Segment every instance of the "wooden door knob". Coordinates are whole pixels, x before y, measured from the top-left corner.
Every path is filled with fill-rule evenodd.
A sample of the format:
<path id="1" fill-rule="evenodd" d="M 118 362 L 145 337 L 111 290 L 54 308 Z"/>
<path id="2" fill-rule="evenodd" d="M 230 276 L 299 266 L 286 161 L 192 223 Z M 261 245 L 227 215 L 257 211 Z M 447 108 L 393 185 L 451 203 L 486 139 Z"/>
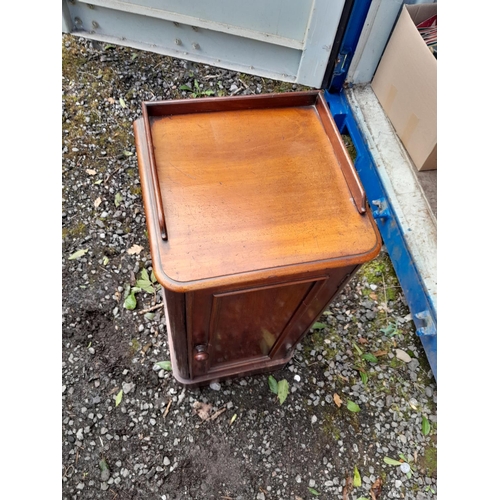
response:
<path id="1" fill-rule="evenodd" d="M 207 351 L 207 346 L 205 345 L 196 345 L 194 351 L 195 349 L 194 359 L 197 361 L 204 361 L 208 359 L 209 355 Z"/>

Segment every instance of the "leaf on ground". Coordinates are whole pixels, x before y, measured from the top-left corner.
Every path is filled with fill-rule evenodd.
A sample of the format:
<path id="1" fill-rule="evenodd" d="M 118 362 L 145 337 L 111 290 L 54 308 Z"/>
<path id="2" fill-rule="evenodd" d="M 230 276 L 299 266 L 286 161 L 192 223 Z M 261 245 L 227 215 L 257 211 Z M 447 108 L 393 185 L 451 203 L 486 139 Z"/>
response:
<path id="1" fill-rule="evenodd" d="M 188 87 L 190 86 L 184 84 L 179 87 L 179 90 L 183 90 L 192 91 L 191 87 Z"/>
<path id="2" fill-rule="evenodd" d="M 356 465 L 354 468 L 353 479 L 353 486 L 356 487 L 360 487 L 362 483 L 361 481 L 361 477 L 358 469 Z"/>
<path id="3" fill-rule="evenodd" d="M 94 207 L 97 208 L 98 208 L 101 203 L 102 203 L 102 200 L 99 196 L 94 202 Z"/>
<path id="4" fill-rule="evenodd" d="M 204 421 L 208 419 L 209 419 L 211 410 L 212 409 L 212 405 L 205 403 L 197 401 L 195 401 L 194 405 L 193 403 L 193 408 L 195 412 L 199 417 L 200 419 Z"/>
<path id="5" fill-rule="evenodd" d="M 378 500 L 379 496 L 381 495 L 383 482 L 381 478 L 377 478 L 376 480 L 371 487 L 370 492 L 371 500 Z"/>
<path id="6" fill-rule="evenodd" d="M 430 431 L 430 424 L 428 419 L 424 416 L 422 418 L 422 432 L 424 435 L 428 435 Z"/>
<path id="7" fill-rule="evenodd" d="M 123 155 L 127 157 L 129 157 L 133 155 L 133 153 L 127 150 L 123 150 Z"/>
<path id="8" fill-rule="evenodd" d="M 366 372 L 362 371 L 360 371 L 360 376 L 363 383 L 364 384 L 366 385 L 368 381 L 368 374 Z"/>
<path id="9" fill-rule="evenodd" d="M 110 98 L 107 98 L 107 100 L 110 104 L 114 104 L 115 102 L 115 101 L 112 97 L 108 97 Z"/>
<path id="10" fill-rule="evenodd" d="M 210 418 L 210 420 L 214 420 L 219 417 L 222 413 L 224 413 L 227 409 L 228 408 L 224 407 L 214 413 Z"/>
<path id="11" fill-rule="evenodd" d="M 127 250 L 127 254 L 132 255 L 136 254 L 134 255 L 140 254 L 140 252 L 144 249 L 142 246 L 135 244 L 132 247 Z"/>
<path id="12" fill-rule="evenodd" d="M 109 467 L 105 459 L 104 458 L 99 461 L 99 466 L 101 471 L 109 470 Z"/>
<path id="13" fill-rule="evenodd" d="M 122 195 L 118 192 L 117 192 L 114 199 L 115 206 L 118 207 L 123 199 Z"/>
<path id="14" fill-rule="evenodd" d="M 126 108 L 126 104 L 123 98 L 120 97 L 119 101 L 121 106 L 123 107 L 121 108 Z"/>
<path id="15" fill-rule="evenodd" d="M 152 283 L 157 283 L 157 280 L 153 270 L 152 269 L 150 278 Z"/>
<path id="16" fill-rule="evenodd" d="M 283 379 L 278 382 L 277 391 L 278 398 L 280 402 L 280 404 L 283 404 L 289 393 L 289 384 L 287 380 Z"/>
<path id="17" fill-rule="evenodd" d="M 375 356 L 371 353 L 366 353 L 361 357 L 367 361 L 374 363 L 377 363 L 378 361 L 377 357 Z"/>
<path id="18" fill-rule="evenodd" d="M 153 320 L 155 316 L 156 315 L 152 312 L 149 312 L 145 314 L 144 317 L 149 320 Z"/>
<path id="19" fill-rule="evenodd" d="M 132 62 L 134 60 L 138 57 L 138 54 L 137 53 L 133 53 L 131 57 Z"/>
<path id="20" fill-rule="evenodd" d="M 231 419 L 230 421 L 230 425 L 232 425 L 236 419 L 237 418 L 237 414 L 234 414 Z"/>
<path id="21" fill-rule="evenodd" d="M 311 487 L 308 487 L 309 492 L 313 495 L 318 496 L 321 494 L 318 491 Z"/>
<path id="22" fill-rule="evenodd" d="M 402 462 L 394 459 L 392 459 L 388 457 L 384 457 L 384 459 L 383 459 L 386 464 L 396 466 L 400 466 Z"/>
<path id="23" fill-rule="evenodd" d="M 121 403 L 123 395 L 123 390 L 120 390 L 116 396 L 115 399 L 115 406 L 117 406 Z"/>
<path id="24" fill-rule="evenodd" d="M 389 353 L 385 350 L 379 350 L 373 353 L 373 355 L 377 357 L 383 356 L 388 354 Z"/>
<path id="25" fill-rule="evenodd" d="M 97 171 L 96 173 L 96 170 L 90 169 L 86 169 L 86 173 L 89 175 L 96 175 Z"/>
<path id="26" fill-rule="evenodd" d="M 320 322 L 316 322 L 312 327 L 313 330 L 318 329 L 324 329 L 328 326 L 325 324 Z"/>
<path id="27" fill-rule="evenodd" d="M 349 411 L 356 413 L 360 411 L 360 407 L 355 403 L 349 400 L 347 403 L 347 407 Z"/>
<path id="28" fill-rule="evenodd" d="M 389 324 L 386 328 L 381 328 L 380 331 L 386 335 L 388 335 L 395 331 L 395 327 L 393 324 Z"/>
<path id="29" fill-rule="evenodd" d="M 125 299 L 123 307 L 128 310 L 133 310 L 136 308 L 137 304 L 136 297 L 135 299 L 135 295 L 132 291 Z"/>
<path id="30" fill-rule="evenodd" d="M 357 345 L 355 342 L 352 342 L 352 344 L 355 349 L 360 356 L 362 354 L 362 350 Z"/>
<path id="31" fill-rule="evenodd" d="M 345 500 L 349 500 L 349 495 L 353 488 L 352 479 L 352 478 L 349 473 L 346 476 L 346 480 L 345 485 L 342 491 L 342 499 Z"/>
<path id="32" fill-rule="evenodd" d="M 269 387 L 272 393 L 277 394 L 278 394 L 278 383 L 275 378 L 272 375 L 268 377 L 268 381 Z"/>
<path id="33" fill-rule="evenodd" d="M 67 258 L 69 259 L 67 260 L 72 260 L 77 259 L 81 257 L 87 253 L 89 249 L 82 249 L 75 252 Z"/>
<path id="34" fill-rule="evenodd" d="M 109 258 L 106 256 L 104 256 L 103 259 L 103 265 L 106 266 L 109 262 Z"/>
<path id="35" fill-rule="evenodd" d="M 335 392 L 333 398 L 336 405 L 340 408 L 342 404 L 342 400 L 338 394 L 336 393 Z"/>
<path id="36" fill-rule="evenodd" d="M 142 290 L 152 294 L 154 293 L 154 288 L 149 279 L 147 281 L 140 279 L 136 282 L 137 287 Z"/>
<path id="37" fill-rule="evenodd" d="M 359 337 L 358 340 L 359 343 L 363 345 L 369 342 L 368 341 L 368 340 L 362 337 Z"/>
<path id="38" fill-rule="evenodd" d="M 155 363 L 157 366 L 164 370 L 171 371 L 172 369 L 171 361 L 167 361 L 169 360 L 165 361 L 162 361 Z"/>

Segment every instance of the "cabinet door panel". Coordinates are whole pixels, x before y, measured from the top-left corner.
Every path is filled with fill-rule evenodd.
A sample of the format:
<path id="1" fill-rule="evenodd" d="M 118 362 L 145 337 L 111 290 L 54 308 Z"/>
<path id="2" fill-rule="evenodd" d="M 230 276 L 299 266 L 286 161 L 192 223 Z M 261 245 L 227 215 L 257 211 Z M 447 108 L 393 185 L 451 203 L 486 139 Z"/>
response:
<path id="1" fill-rule="evenodd" d="M 216 371 L 235 365 L 264 362 L 275 357 L 276 346 L 283 344 L 283 337 L 287 335 L 295 316 L 301 315 L 328 277 L 317 277 L 312 279 L 272 285 L 255 287 L 239 290 L 204 292 L 193 294 L 188 314 L 192 314 L 193 321 L 189 322 L 192 341 L 191 350 L 193 354 L 191 359 L 193 376 L 200 376 L 208 372 Z M 198 360 L 194 357 L 200 347 L 209 354 L 206 360 Z"/>
<path id="2" fill-rule="evenodd" d="M 267 287 L 258 289 L 214 295 L 211 326 L 210 331 L 210 353 L 211 367 L 219 365 L 268 355 L 293 315 L 313 285 L 310 281 L 281 286 Z"/>

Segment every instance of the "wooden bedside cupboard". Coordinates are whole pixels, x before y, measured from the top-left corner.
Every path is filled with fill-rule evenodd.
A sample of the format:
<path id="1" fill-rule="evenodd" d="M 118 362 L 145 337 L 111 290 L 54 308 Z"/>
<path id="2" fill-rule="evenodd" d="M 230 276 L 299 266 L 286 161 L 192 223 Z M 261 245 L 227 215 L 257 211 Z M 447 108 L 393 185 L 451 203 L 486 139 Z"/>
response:
<path id="1" fill-rule="evenodd" d="M 247 375 L 279 369 L 289 361 L 297 344 L 360 266 L 377 255 L 381 247 L 381 239 L 366 202 L 363 188 L 320 91 L 152 102 L 143 103 L 143 116 L 133 123 L 139 170 L 154 272 L 163 290 L 169 344 L 174 377 L 183 385 L 200 385 L 230 377 Z"/>

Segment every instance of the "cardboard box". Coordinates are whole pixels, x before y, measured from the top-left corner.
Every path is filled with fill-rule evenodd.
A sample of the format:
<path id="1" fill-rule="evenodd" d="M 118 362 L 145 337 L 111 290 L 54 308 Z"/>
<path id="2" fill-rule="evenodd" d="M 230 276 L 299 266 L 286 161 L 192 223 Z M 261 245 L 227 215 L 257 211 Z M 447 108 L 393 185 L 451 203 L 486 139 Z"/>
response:
<path id="1" fill-rule="evenodd" d="M 425 43 L 417 29 L 416 25 L 437 14 L 437 3 L 432 4 L 403 5 L 402 11 L 393 31 L 372 81 L 372 87 L 381 105 L 418 170 L 430 170 L 437 169 L 437 60 Z"/>

